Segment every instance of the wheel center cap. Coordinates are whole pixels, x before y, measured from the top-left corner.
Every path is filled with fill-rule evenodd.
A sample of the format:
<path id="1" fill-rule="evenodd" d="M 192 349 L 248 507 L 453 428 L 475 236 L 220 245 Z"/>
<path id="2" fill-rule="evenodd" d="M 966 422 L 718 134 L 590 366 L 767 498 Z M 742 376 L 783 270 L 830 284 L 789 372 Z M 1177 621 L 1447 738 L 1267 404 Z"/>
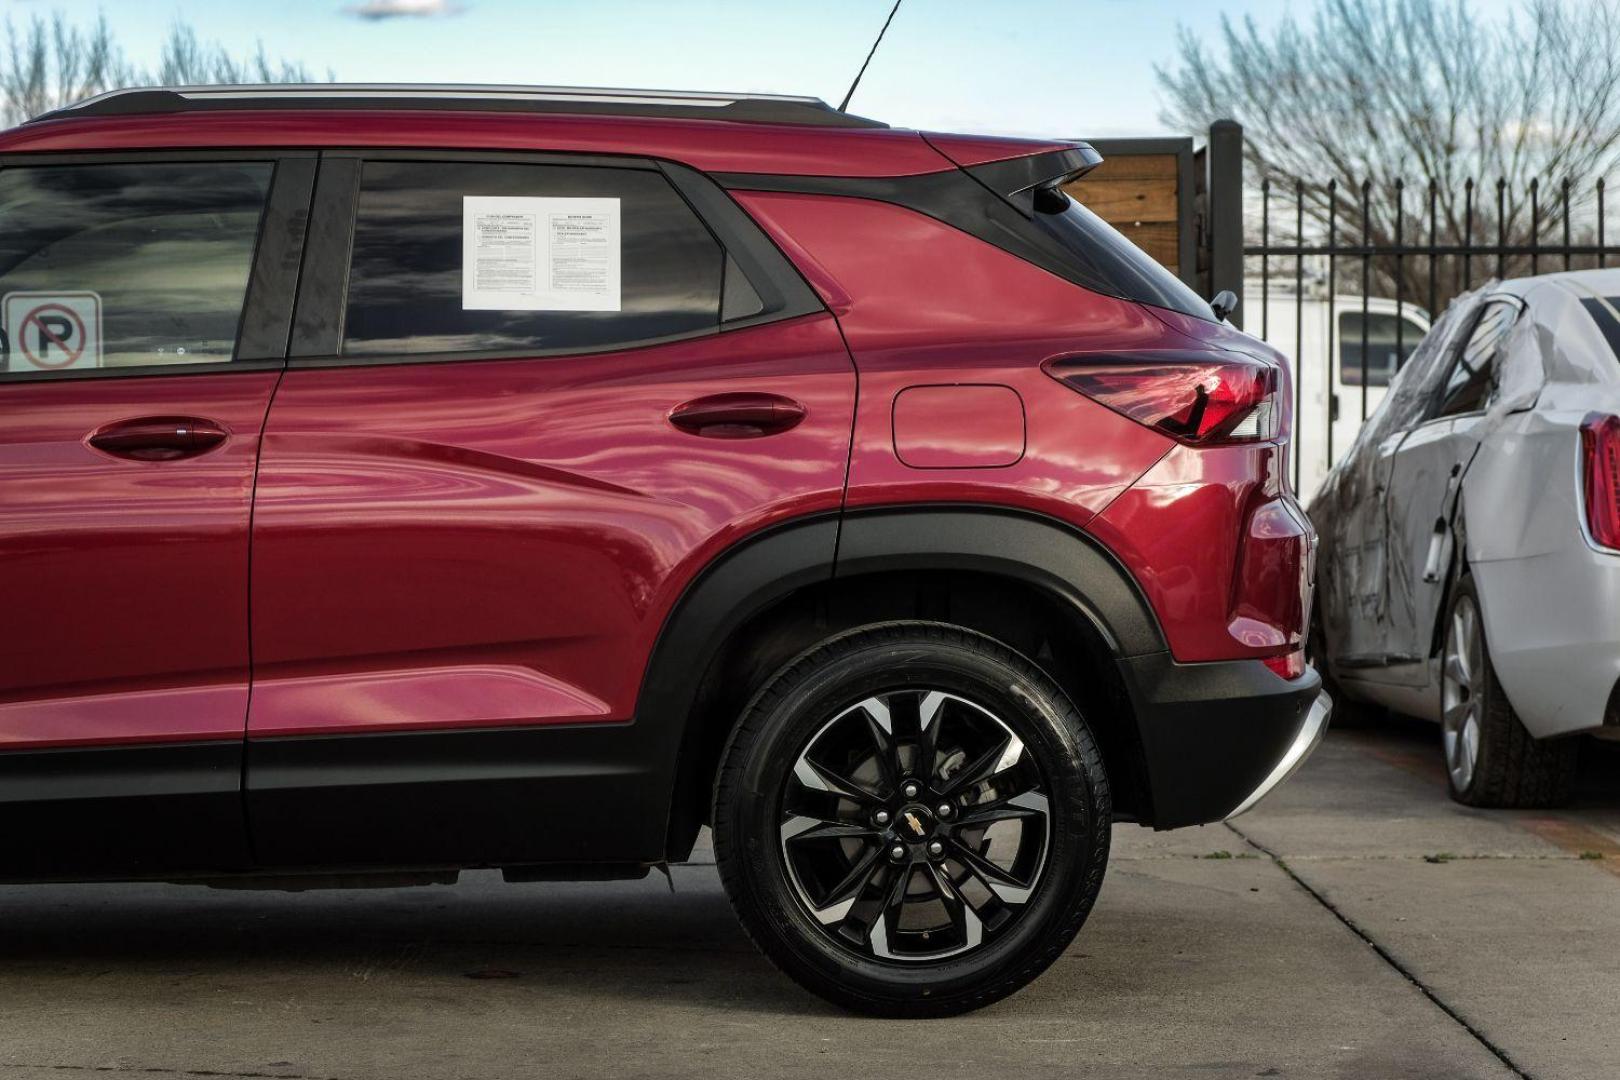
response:
<path id="1" fill-rule="evenodd" d="M 924 839 L 932 833 L 935 824 L 933 814 L 926 808 L 916 803 L 902 808 L 897 819 L 897 831 L 908 838 L 915 841 Z"/>

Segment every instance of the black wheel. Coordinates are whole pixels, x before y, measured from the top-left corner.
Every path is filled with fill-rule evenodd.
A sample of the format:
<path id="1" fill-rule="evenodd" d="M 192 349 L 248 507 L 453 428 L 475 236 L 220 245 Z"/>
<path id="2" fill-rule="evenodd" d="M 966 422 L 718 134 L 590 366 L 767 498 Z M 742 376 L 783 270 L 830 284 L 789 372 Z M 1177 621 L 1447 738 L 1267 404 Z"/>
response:
<path id="1" fill-rule="evenodd" d="M 1096 741 L 1066 696 L 1028 660 L 985 636 L 945 624 L 897 621 L 845 633 L 802 655 L 773 677 L 746 710 L 726 749 L 715 791 L 714 849 L 727 892 L 747 932 L 780 969 L 820 996 L 855 1011 L 892 1016 L 945 1016 L 984 1006 L 1023 987 L 1057 958 L 1082 926 L 1101 886 L 1110 840 L 1111 798 Z"/>
<path id="2" fill-rule="evenodd" d="M 1477 594 L 1472 578 L 1465 575 L 1455 589 L 1448 613 L 1442 656 L 1442 733 L 1451 795 L 1458 801 L 1471 806 L 1502 808 L 1548 807 L 1565 804 L 1572 794 L 1577 766 L 1577 743 L 1572 739 L 1537 740 L 1524 728 L 1496 677 L 1488 652 Z"/>

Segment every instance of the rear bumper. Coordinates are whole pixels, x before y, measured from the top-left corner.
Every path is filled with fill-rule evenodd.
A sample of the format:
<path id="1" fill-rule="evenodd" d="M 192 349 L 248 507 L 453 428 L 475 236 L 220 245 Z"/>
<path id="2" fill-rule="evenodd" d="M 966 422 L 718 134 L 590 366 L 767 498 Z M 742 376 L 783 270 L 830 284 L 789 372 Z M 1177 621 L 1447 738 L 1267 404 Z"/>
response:
<path id="1" fill-rule="evenodd" d="M 1138 722 L 1152 807 L 1151 824 L 1159 830 L 1221 821 L 1251 808 L 1292 774 L 1319 743 L 1332 707 L 1314 668 L 1294 680 L 1282 679 L 1256 660 L 1178 665 L 1163 652 L 1118 661 Z"/>
<path id="2" fill-rule="evenodd" d="M 1228 815 L 1226 821 L 1250 810 L 1275 789 L 1285 783 L 1318 746 L 1327 729 L 1333 701 L 1326 691 L 1321 690 L 1311 705 L 1304 722 L 1289 748 L 1264 781 L 1240 804 Z"/>

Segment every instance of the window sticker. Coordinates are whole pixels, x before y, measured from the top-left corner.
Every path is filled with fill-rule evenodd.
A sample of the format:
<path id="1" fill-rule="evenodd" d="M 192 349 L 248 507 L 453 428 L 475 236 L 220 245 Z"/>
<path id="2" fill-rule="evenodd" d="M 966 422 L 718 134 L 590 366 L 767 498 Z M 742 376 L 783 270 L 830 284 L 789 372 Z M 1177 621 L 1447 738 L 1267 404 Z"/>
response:
<path id="1" fill-rule="evenodd" d="M 6 368 L 11 371 L 58 371 L 102 367 L 101 298 L 96 292 L 43 293 L 45 292 L 9 292 L 0 301 L 0 321 L 8 348 Z"/>
<path id="2" fill-rule="evenodd" d="M 621 235 L 620 198 L 467 196 L 463 197 L 463 310 L 620 311 Z"/>

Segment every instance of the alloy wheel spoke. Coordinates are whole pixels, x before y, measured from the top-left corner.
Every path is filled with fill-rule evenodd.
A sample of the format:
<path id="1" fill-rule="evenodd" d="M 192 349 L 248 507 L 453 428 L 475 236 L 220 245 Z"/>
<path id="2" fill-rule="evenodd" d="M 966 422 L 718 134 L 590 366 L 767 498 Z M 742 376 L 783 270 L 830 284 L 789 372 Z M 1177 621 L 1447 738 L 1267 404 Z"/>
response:
<path id="1" fill-rule="evenodd" d="M 952 855 L 980 880 L 993 894 L 1007 904 L 1021 904 L 1027 901 L 1033 886 L 1020 880 L 964 843 L 953 842 L 951 849 Z"/>
<path id="2" fill-rule="evenodd" d="M 918 746 L 917 769 L 921 775 L 932 779 L 935 775 L 938 741 L 948 697 L 940 691 L 930 691 L 923 694 L 917 704 L 917 742 Z"/>
<path id="3" fill-rule="evenodd" d="M 1445 709 L 1443 715 L 1443 722 L 1447 728 L 1453 731 L 1458 730 L 1471 711 L 1473 704 L 1466 698 L 1456 702 Z"/>
<path id="4" fill-rule="evenodd" d="M 1444 676 L 1459 688 L 1465 690 L 1470 686 L 1469 677 L 1465 661 L 1454 644 L 1445 661 Z"/>
<path id="5" fill-rule="evenodd" d="M 828 820 L 801 815 L 793 815 L 780 826 L 783 842 L 796 841 L 853 838 L 876 838 L 878 834 L 876 829 L 865 825 Z"/>
<path id="6" fill-rule="evenodd" d="M 1046 795 L 1030 790 L 970 807 L 959 816 L 955 823 L 958 828 L 969 828 L 989 825 L 999 821 L 1032 818 L 1045 818 L 1049 812 L 1049 804 Z"/>
<path id="7" fill-rule="evenodd" d="M 862 712 L 868 733 L 877 752 L 876 757 L 885 789 L 892 792 L 898 787 L 902 770 L 899 755 L 899 745 L 894 729 L 895 725 L 890 706 L 874 696 L 863 701 L 856 707 Z"/>
<path id="8" fill-rule="evenodd" d="M 964 946 L 970 948 L 976 946 L 982 939 L 983 924 L 976 911 L 950 879 L 942 866 L 932 863 L 927 865 L 936 892 Z"/>
<path id="9" fill-rule="evenodd" d="M 1471 686 L 1471 676 L 1467 622 L 1465 614 L 1466 608 L 1460 607 L 1453 617 L 1453 633 L 1452 660 L 1457 681 L 1462 686 Z"/>
<path id="10" fill-rule="evenodd" d="M 888 884 L 881 907 L 874 920 L 873 933 L 881 933 L 885 943 L 889 938 L 888 929 L 890 925 L 899 927 L 905 903 L 905 899 L 913 871 L 913 866 L 909 863 L 893 867 L 893 875 Z"/>
<path id="11" fill-rule="evenodd" d="M 806 756 L 801 756 L 794 768 L 794 774 L 800 784 L 812 790 L 830 792 L 864 804 L 869 804 L 879 801 L 879 796 L 853 780 L 811 760 Z"/>
<path id="12" fill-rule="evenodd" d="M 824 899 L 822 906 L 814 909 L 814 916 L 824 925 L 833 925 L 844 921 L 855 904 L 865 892 L 879 866 L 883 849 L 880 844 L 869 848 L 851 867 L 845 877 L 832 887 Z"/>
<path id="13" fill-rule="evenodd" d="M 955 774 L 940 787 L 940 794 L 950 796 L 966 788 L 982 784 L 998 773 L 1016 764 L 1022 754 L 1024 744 L 1009 731 L 1003 740 Z"/>

